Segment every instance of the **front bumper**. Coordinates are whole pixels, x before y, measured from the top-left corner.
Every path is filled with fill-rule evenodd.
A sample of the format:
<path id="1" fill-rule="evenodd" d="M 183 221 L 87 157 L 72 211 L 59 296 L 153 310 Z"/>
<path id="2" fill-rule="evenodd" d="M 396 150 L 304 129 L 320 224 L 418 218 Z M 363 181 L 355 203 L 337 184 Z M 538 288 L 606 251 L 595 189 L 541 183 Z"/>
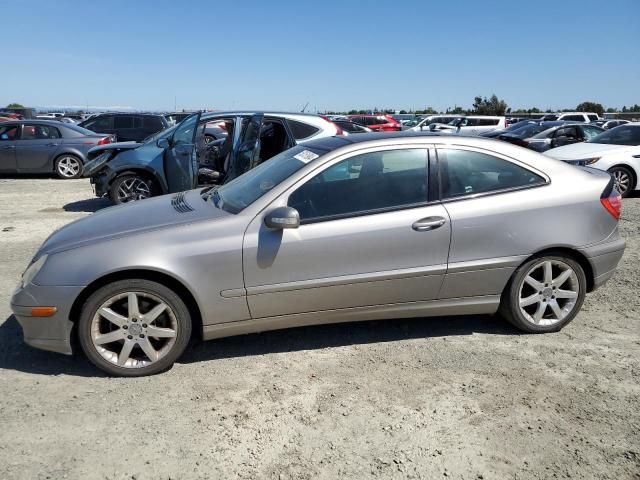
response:
<path id="1" fill-rule="evenodd" d="M 23 329 L 24 341 L 29 345 L 44 350 L 67 354 L 72 354 L 71 339 L 71 332 L 74 324 L 69 320 L 71 307 L 83 287 L 79 286 L 67 286 L 61 287 L 41 286 L 30 284 L 25 287 L 18 286 L 11 300 L 11 309 Z M 52 306 L 57 308 L 56 314 L 48 317 L 36 317 L 31 315 L 31 308 L 39 306 Z"/>

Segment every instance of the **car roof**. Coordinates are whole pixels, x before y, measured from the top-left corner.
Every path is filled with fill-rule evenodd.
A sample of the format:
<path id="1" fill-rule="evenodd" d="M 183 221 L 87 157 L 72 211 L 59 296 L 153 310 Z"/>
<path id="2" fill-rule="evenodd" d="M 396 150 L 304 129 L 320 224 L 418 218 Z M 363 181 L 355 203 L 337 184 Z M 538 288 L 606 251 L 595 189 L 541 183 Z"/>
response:
<path id="1" fill-rule="evenodd" d="M 64 123 L 57 120 L 41 119 L 24 119 L 20 120 L 16 119 L 12 119 L 11 121 L 3 122 L 3 125 L 12 124 L 37 124 L 54 126 L 58 127 L 63 126 L 69 125 Z"/>

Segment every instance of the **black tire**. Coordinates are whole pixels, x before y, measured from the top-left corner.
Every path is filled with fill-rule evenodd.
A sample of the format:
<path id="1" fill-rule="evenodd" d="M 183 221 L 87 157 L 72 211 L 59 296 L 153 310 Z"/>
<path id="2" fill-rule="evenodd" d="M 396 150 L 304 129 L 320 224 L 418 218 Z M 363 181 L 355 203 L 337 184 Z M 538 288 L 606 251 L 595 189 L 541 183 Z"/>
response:
<path id="1" fill-rule="evenodd" d="M 498 313 L 504 319 L 520 330 L 529 333 L 548 333 L 560 331 L 565 326 L 573 320 L 580 310 L 586 294 L 587 284 L 585 272 L 579 263 L 569 256 L 562 253 L 555 253 L 551 252 L 543 255 L 537 255 L 531 258 L 516 270 L 509 281 L 503 292 Z M 574 306 L 568 315 L 555 323 L 548 325 L 538 325 L 527 319 L 521 311 L 520 304 L 520 290 L 525 278 L 532 268 L 543 261 L 561 262 L 569 266 L 575 273 L 579 290 Z"/>
<path id="2" fill-rule="evenodd" d="M 133 201 L 141 200 L 145 198 L 149 198 L 156 195 L 157 190 L 154 182 L 146 176 L 135 173 L 127 173 L 118 176 L 113 180 L 109 188 L 109 198 L 116 205 Z M 123 195 L 123 190 L 128 190 L 131 184 L 131 196 L 127 197 Z"/>
<path id="3" fill-rule="evenodd" d="M 54 171 L 58 177 L 64 180 L 81 178 L 83 173 L 84 167 L 83 161 L 78 156 L 71 154 L 62 154 L 55 159 L 54 166 Z"/>
<path id="4" fill-rule="evenodd" d="M 616 166 L 609 169 L 608 171 L 614 178 L 615 183 L 615 187 L 621 195 L 621 196 L 626 198 L 632 193 L 635 188 L 637 181 L 633 172 L 630 168 L 622 166 Z M 626 183 L 619 183 L 625 181 L 626 178 Z M 624 184 L 624 188 L 622 188 Z"/>
<path id="5" fill-rule="evenodd" d="M 141 279 L 130 279 L 113 282 L 99 289 L 90 296 L 83 306 L 77 328 L 79 342 L 83 351 L 89 360 L 97 367 L 112 376 L 135 377 L 152 375 L 168 370 L 182 354 L 187 346 L 191 337 L 192 325 L 191 317 L 188 308 L 175 292 L 162 284 L 153 281 Z M 147 366 L 133 367 L 120 366 L 107 360 L 99 351 L 92 338 L 92 328 L 94 317 L 101 306 L 115 296 L 128 292 L 134 292 L 139 295 L 149 294 L 161 300 L 169 307 L 175 318 L 176 324 L 176 330 L 175 341 L 171 347 L 161 358 Z M 132 354 L 144 355 L 135 338 L 136 347 L 133 347 Z"/>

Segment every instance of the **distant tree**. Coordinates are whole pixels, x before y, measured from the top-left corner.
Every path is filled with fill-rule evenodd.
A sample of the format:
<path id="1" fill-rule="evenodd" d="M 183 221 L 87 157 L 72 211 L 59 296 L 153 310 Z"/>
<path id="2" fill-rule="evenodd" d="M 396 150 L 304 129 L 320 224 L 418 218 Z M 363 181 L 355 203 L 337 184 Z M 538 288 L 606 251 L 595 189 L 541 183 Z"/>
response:
<path id="1" fill-rule="evenodd" d="M 358 110 L 358 112 L 357 113 L 362 115 L 363 114 L 367 114 L 367 111 L 365 110 Z"/>
<path id="2" fill-rule="evenodd" d="M 504 115 L 508 107 L 505 101 L 500 99 L 494 94 L 489 98 L 477 96 L 475 97 L 473 105 L 473 113 L 480 115 Z"/>
<path id="3" fill-rule="evenodd" d="M 405 110 L 404 109 L 400 110 L 399 114 L 405 114 L 409 113 Z"/>
<path id="4" fill-rule="evenodd" d="M 609 113 L 616 113 L 617 111 L 617 109 L 612 107 L 610 107 L 606 109 L 606 112 Z"/>
<path id="5" fill-rule="evenodd" d="M 622 111 L 624 113 L 628 111 L 626 106 L 623 106 Z"/>
<path id="6" fill-rule="evenodd" d="M 25 108 L 22 104 L 16 103 L 11 103 L 5 108 Z"/>
<path id="7" fill-rule="evenodd" d="M 352 109 L 353 110 L 349 110 L 348 113 L 350 115 L 358 114 L 358 110 Z"/>
<path id="8" fill-rule="evenodd" d="M 604 108 L 602 104 L 589 101 L 580 103 L 576 108 L 576 111 L 585 112 L 593 112 L 599 114 L 597 115 L 602 115 L 604 112 Z"/>
<path id="9" fill-rule="evenodd" d="M 468 112 L 462 108 L 463 107 L 455 106 L 454 106 L 454 108 L 447 108 L 446 113 L 456 115 L 465 114 Z"/>
<path id="10" fill-rule="evenodd" d="M 536 107 L 534 107 L 527 110 L 527 113 L 542 113 L 541 110 Z"/>

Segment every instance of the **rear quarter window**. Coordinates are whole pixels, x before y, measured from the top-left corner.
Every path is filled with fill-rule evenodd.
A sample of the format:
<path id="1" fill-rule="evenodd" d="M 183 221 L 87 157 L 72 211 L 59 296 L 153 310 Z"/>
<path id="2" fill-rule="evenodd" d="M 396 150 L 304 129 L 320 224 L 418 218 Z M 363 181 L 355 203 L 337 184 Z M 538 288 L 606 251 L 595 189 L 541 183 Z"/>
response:
<path id="1" fill-rule="evenodd" d="M 142 125 L 144 129 L 155 131 L 161 131 L 164 127 L 163 123 L 160 117 L 149 116 L 142 118 Z"/>
<path id="2" fill-rule="evenodd" d="M 289 125 L 291 131 L 295 139 L 298 140 L 304 139 L 310 137 L 318 132 L 319 128 L 305 123 L 289 119 L 287 121 Z"/>
<path id="3" fill-rule="evenodd" d="M 442 196 L 446 199 L 451 199 L 464 196 L 539 185 L 544 184 L 545 179 L 529 170 L 506 160 L 488 154 L 472 151 L 452 149 L 438 149 L 438 157 L 441 167 Z"/>

